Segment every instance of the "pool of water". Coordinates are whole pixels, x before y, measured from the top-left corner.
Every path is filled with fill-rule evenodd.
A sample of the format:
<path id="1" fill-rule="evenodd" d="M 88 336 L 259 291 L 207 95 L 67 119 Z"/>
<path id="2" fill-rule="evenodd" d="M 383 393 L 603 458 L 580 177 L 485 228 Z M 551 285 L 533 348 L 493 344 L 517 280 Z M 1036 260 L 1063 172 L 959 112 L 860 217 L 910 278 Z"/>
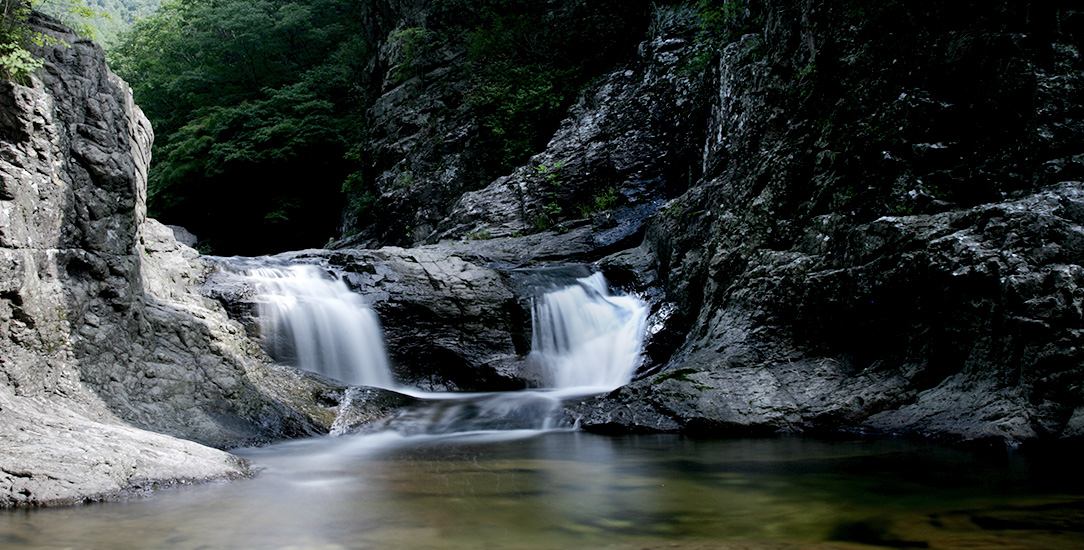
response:
<path id="1" fill-rule="evenodd" d="M 304 440 L 238 451 L 263 469 L 256 479 L 171 489 L 127 501 L 67 508 L 0 512 L 0 548 L 355 549 L 535 549 L 878 548 L 1084 548 L 1084 485 L 1077 458 L 1064 455 L 1031 456 L 1013 452 L 972 452 L 893 440 L 824 441 L 803 438 L 695 440 L 674 436 L 607 437 L 575 432 L 527 432 L 405 437 L 388 433 Z"/>

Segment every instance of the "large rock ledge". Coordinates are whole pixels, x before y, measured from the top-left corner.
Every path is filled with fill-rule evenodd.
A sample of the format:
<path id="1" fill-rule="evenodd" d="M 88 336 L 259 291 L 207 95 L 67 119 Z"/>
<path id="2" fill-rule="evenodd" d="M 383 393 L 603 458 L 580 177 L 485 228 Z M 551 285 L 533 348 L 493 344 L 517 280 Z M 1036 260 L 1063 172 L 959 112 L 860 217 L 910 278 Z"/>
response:
<path id="1" fill-rule="evenodd" d="M 0 508 L 66 505 L 119 498 L 157 487 L 237 478 L 251 475 L 247 462 L 225 452 L 191 442 L 135 428 L 101 415 L 101 411 L 90 407 L 83 411 L 73 410 L 71 400 L 56 397 L 19 398 L 3 387 L 0 391 L 0 445 Z"/>

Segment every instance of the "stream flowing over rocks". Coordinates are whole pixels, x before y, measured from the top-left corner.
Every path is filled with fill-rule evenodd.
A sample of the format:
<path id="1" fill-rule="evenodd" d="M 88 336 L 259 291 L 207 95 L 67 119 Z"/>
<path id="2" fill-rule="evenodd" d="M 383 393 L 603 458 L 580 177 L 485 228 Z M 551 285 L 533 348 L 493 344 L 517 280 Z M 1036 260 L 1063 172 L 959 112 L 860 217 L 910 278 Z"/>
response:
<path id="1" fill-rule="evenodd" d="M 357 233 L 322 250 L 288 251 L 259 261 L 312 266 L 359 295 L 379 318 L 396 383 L 426 391 L 504 391 L 548 385 L 532 356 L 531 306 L 541 280 L 558 270 L 569 281 L 601 271 L 614 289 L 635 294 L 647 304 L 642 355 L 632 383 L 601 396 L 580 396 L 562 404 L 564 422 L 602 433 L 676 432 L 708 436 L 849 431 L 929 436 L 959 442 L 1084 441 L 1084 35 L 1084 12 L 1060 5 L 1016 7 L 919 1 L 866 9 L 849 2 L 766 0 L 743 3 L 720 52 L 704 55 L 693 4 L 659 3 L 640 45 L 589 84 L 541 154 L 490 183 L 456 180 L 470 138 L 470 114 L 389 131 L 440 100 L 413 78 L 384 90 L 371 115 L 376 150 L 409 149 L 411 164 L 442 167 L 402 188 L 387 184 L 379 201 L 389 220 L 346 220 Z M 202 257 L 188 245 L 192 235 L 146 218 L 146 186 L 152 131 L 124 83 L 108 71 L 101 48 L 37 14 L 31 22 L 61 43 L 36 49 L 46 64 L 29 85 L 0 83 L 0 507 L 78 503 L 170 484 L 251 475 L 245 462 L 218 449 L 315 434 L 346 433 L 413 414 L 415 398 L 387 390 L 353 386 L 275 362 L 259 345 L 258 294 L 241 267 L 247 259 Z M 374 17 L 387 32 L 425 23 L 421 3 L 375 2 Z M 456 52 L 439 52 L 429 74 L 455 75 Z M 445 147 L 407 147 L 444 132 Z M 399 169 L 384 158 L 381 182 Z M 564 214 L 540 224 L 552 203 Z M 397 53 L 389 49 L 379 54 L 393 67 Z M 406 237 L 402 225 L 407 218 L 418 220 Z"/>

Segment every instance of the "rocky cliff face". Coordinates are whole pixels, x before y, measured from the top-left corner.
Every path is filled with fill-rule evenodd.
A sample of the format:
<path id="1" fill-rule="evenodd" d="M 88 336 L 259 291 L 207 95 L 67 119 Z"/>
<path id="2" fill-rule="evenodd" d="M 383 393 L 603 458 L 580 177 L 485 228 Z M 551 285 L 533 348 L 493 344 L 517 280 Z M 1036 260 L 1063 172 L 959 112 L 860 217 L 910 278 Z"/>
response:
<path id="1" fill-rule="evenodd" d="M 198 293 L 207 267 L 193 250 L 176 242 L 170 229 L 145 217 L 146 173 L 152 132 L 125 83 L 108 71 L 101 48 L 48 18 L 34 15 L 31 25 L 59 39 L 59 44 L 38 49 L 46 64 L 31 86 L 0 84 L 0 311 L 0 507 L 67 503 L 107 497 L 149 484 L 246 475 L 246 464 L 225 453 L 198 443 L 224 448 L 268 439 L 328 431 L 339 411 L 345 387 L 275 366 L 217 304 Z"/>
<path id="2" fill-rule="evenodd" d="M 683 431 L 710 434 L 852 430 L 916 433 L 968 440 L 1018 441 L 1081 436 L 1084 376 L 1079 355 L 1081 226 L 1077 211 L 1084 170 L 1080 94 L 1084 78 L 1082 15 L 1075 7 L 890 2 L 874 7 L 852 2 L 762 1 L 732 3 L 709 19 L 691 5 L 660 6 L 637 56 L 591 83 L 544 151 L 510 174 L 455 200 L 429 239 L 478 264 L 502 268 L 598 260 L 611 278 L 653 299 L 655 327 L 641 379 L 608 397 L 573 407 L 587 428 L 602 431 Z"/>
<path id="3" fill-rule="evenodd" d="M 1082 82 L 1080 13 L 1070 9 L 973 6 L 955 9 L 924 2 L 871 8 L 814 2 L 752 2 L 743 17 L 760 31 L 737 36 L 724 47 L 713 72 L 711 116 L 702 146 L 702 178 L 651 221 L 637 269 L 662 285 L 677 314 L 669 322 L 685 338 L 661 371 L 578 411 L 593 430 L 686 430 L 710 434 L 851 429 L 917 433 L 969 440 L 1023 440 L 1080 436 L 1083 372 L 1079 355 L 1081 227 L 1076 212 L 1080 194 L 1080 92 Z"/>
<path id="4" fill-rule="evenodd" d="M 503 150 L 524 127 L 553 129 L 561 117 L 550 113 L 572 101 L 558 90 L 566 87 L 564 82 L 525 82 L 508 88 L 529 99 L 521 105 L 531 113 L 496 112 L 492 109 L 511 109 L 507 104 L 488 105 L 488 95 L 504 93 L 508 82 L 486 80 L 487 73 L 504 71 L 525 81 L 538 75 L 515 73 L 519 62 L 537 63 L 539 57 L 557 57 L 553 78 L 585 80 L 604 70 L 592 67 L 631 55 L 651 4 L 642 0 L 583 2 L 504 2 L 490 5 L 454 0 L 437 4 L 415 0 L 385 0 L 364 5 L 365 37 L 376 53 L 367 60 L 367 77 L 358 85 L 371 97 L 363 122 L 367 136 L 353 153 L 361 162 L 361 188 L 351 191 L 351 204 L 343 214 L 344 237 L 337 247 L 411 246 L 447 237 L 447 223 L 441 223 L 464 193 L 478 191 L 504 172 Z M 487 58 L 485 34 L 511 36 L 506 52 Z M 591 167 L 601 177 L 627 169 L 628 161 L 615 160 L 616 165 L 594 162 Z M 620 97 L 621 105 L 645 108 L 647 98 Z M 496 129 L 487 120 L 504 117 L 510 120 Z M 573 209 L 572 196 L 561 197 L 562 207 Z M 498 68 L 487 66 L 488 61 L 509 64 Z M 568 34 L 572 28 L 583 30 L 578 36 Z M 531 18 L 516 19 L 528 11 Z"/>

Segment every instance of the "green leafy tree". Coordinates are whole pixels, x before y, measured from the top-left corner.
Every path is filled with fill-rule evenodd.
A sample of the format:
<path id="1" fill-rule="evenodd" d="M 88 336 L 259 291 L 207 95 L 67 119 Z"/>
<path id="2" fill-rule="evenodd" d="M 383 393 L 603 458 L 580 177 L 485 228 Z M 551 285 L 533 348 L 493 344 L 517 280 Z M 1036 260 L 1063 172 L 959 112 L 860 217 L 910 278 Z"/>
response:
<path id="1" fill-rule="evenodd" d="M 107 48 L 115 44 L 120 33 L 132 26 L 136 20 L 150 16 L 161 4 L 161 0 L 45 0 L 35 8 L 42 12 L 60 19 L 77 31 L 80 35 L 94 39 Z"/>
<path id="2" fill-rule="evenodd" d="M 42 66 L 42 60 L 35 57 L 26 49 L 29 44 L 43 45 L 54 40 L 50 37 L 30 29 L 28 25 L 28 18 L 34 9 L 63 16 L 63 20 L 81 35 L 93 38 L 93 29 L 86 24 L 87 19 L 107 16 L 91 8 L 81 0 L 0 0 L 0 78 L 25 83 L 30 75 Z"/>
<path id="3" fill-rule="evenodd" d="M 106 22 L 111 20 L 111 15 L 104 11 L 99 11 L 97 3 L 93 5 L 87 3 L 87 0 L 34 0 L 32 4 L 34 9 L 57 18 L 74 30 L 81 36 L 99 41 L 101 37 L 95 22 L 98 21 Z"/>
<path id="4" fill-rule="evenodd" d="M 364 115 L 385 86 L 419 78 L 450 58 L 435 52 L 452 53 L 461 76 L 449 78 L 446 109 L 478 124 L 470 141 L 471 182 L 486 182 L 543 149 L 567 109 L 590 79 L 613 66 L 616 52 L 630 52 L 646 23 L 651 4 L 645 0 L 619 0 L 538 2 L 533 0 L 433 0 L 418 25 L 401 29 L 369 3 L 352 0 L 166 0 L 155 14 L 137 22 L 108 53 L 112 68 L 132 85 L 138 102 L 155 125 L 156 141 L 148 193 L 151 214 L 167 222 L 184 225 L 206 240 L 216 253 L 258 253 L 321 245 L 338 234 L 344 189 L 350 197 L 349 209 L 359 217 L 397 216 L 395 220 L 376 220 L 386 226 L 402 225 L 401 215 L 378 209 L 386 190 L 378 189 L 379 177 L 402 159 L 386 159 L 366 147 Z M 382 67 L 377 43 L 398 49 L 395 67 Z M 411 186 L 407 176 L 427 165 L 423 158 L 405 172 L 398 194 Z M 435 155 L 446 145 L 429 141 Z"/>
<path id="5" fill-rule="evenodd" d="M 0 15 L 0 75 L 5 79 L 24 83 L 32 73 L 41 67 L 42 61 L 34 57 L 25 47 L 31 43 L 41 41 L 43 37 L 39 34 L 31 32 L 27 25 L 27 20 L 32 6 L 24 0 L 0 0 L 0 7 L 2 11 Z"/>
<path id="6" fill-rule="evenodd" d="M 348 170 L 344 155 L 354 133 L 355 57 L 368 50 L 352 31 L 358 20 L 355 3 L 345 0 L 192 0 L 167 0 L 155 15 L 138 22 L 109 55 L 115 70 L 132 84 L 137 100 L 156 128 L 155 160 L 149 184 L 149 206 L 153 216 L 188 227 L 217 253 L 261 253 L 321 245 L 338 230 L 337 216 L 327 214 L 343 207 L 340 190 Z"/>

